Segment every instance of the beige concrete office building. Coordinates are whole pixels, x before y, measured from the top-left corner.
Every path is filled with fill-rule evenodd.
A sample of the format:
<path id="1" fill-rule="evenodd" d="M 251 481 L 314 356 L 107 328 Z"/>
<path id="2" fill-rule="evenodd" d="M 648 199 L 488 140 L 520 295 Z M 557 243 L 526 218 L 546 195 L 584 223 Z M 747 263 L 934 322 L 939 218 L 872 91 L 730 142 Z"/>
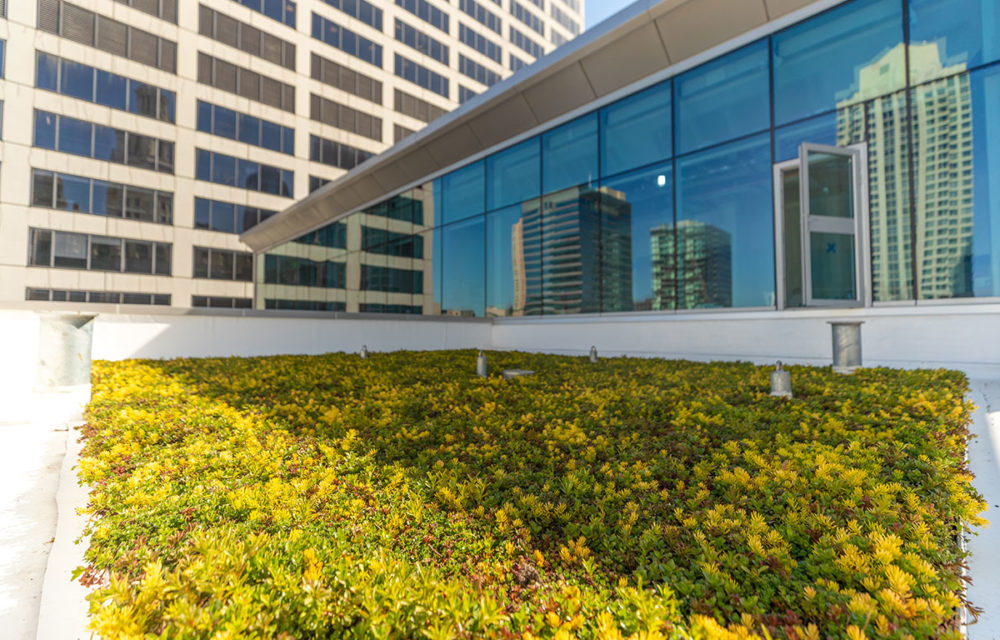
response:
<path id="1" fill-rule="evenodd" d="M 30 300 L 250 308 L 253 297 L 253 256 L 237 235 L 282 209 L 579 34 L 584 24 L 582 0 L 0 0 L 0 301 Z"/>

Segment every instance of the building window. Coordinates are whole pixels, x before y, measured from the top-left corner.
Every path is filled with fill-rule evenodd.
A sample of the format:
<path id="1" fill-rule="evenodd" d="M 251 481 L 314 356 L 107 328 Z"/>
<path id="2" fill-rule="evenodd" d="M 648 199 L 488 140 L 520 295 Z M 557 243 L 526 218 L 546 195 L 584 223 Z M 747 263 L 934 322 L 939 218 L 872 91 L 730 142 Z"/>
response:
<path id="1" fill-rule="evenodd" d="M 544 25 L 541 19 L 536 16 L 515 0 L 509 0 L 511 14 L 518 20 L 543 37 L 545 36 Z"/>
<path id="2" fill-rule="evenodd" d="M 196 149 L 196 179 L 223 185 L 287 197 L 293 197 L 294 175 L 292 171 L 201 149 Z"/>
<path id="3" fill-rule="evenodd" d="M 116 237 L 101 236 L 31 228 L 30 237 L 29 266 L 34 266 L 143 274 L 171 275 L 171 244 L 135 240 Z"/>
<path id="4" fill-rule="evenodd" d="M 289 0 L 235 0 L 239 3 L 254 11 L 261 13 L 294 29 L 296 26 L 296 3 Z"/>
<path id="5" fill-rule="evenodd" d="M 98 14 L 63 0 L 38 0 L 38 28 L 71 40 L 106 51 L 110 53 L 176 74 L 176 43 Z"/>
<path id="6" fill-rule="evenodd" d="M 248 24 L 243 23 L 203 5 L 199 5 L 199 33 L 223 43 L 291 70 L 295 70 L 296 49 L 294 44 L 287 42 Z"/>
<path id="7" fill-rule="evenodd" d="M 459 39 L 463 43 L 493 60 L 499 64 L 502 63 L 502 52 L 501 47 L 479 33 L 460 22 Z"/>
<path id="8" fill-rule="evenodd" d="M 383 11 L 365 0 L 323 0 L 329 5 L 343 12 L 352 17 L 361 21 L 377 30 L 382 31 L 383 18 Z"/>
<path id="9" fill-rule="evenodd" d="M 97 159 L 173 174 L 173 163 L 174 143 L 134 133 L 111 128 L 64 116 L 35 110 L 34 146 Z"/>
<path id="10" fill-rule="evenodd" d="M 463 104 L 470 99 L 474 97 L 479 94 L 477 92 L 464 86 L 459 85 L 459 103 Z"/>
<path id="11" fill-rule="evenodd" d="M 447 112 L 446 110 L 431 104 L 421 99 L 399 90 L 397 88 L 394 92 L 394 110 L 400 113 L 428 123 Z"/>
<path id="12" fill-rule="evenodd" d="M 374 155 L 370 152 L 313 135 L 310 135 L 310 160 L 348 170 L 352 169 Z"/>
<path id="13" fill-rule="evenodd" d="M 561 33 L 554 29 L 550 29 L 550 40 L 557 48 L 568 41 Z"/>
<path id="14" fill-rule="evenodd" d="M 544 55 L 544 51 L 542 47 L 519 31 L 512 26 L 509 26 L 509 40 L 515 45 L 529 54 L 536 59 Z"/>
<path id="15" fill-rule="evenodd" d="M 424 273 L 420 270 L 403 269 L 362 264 L 361 271 L 360 291 L 375 291 L 410 294 L 423 294 Z"/>
<path id="16" fill-rule="evenodd" d="M 275 211 L 195 197 L 195 228 L 230 233 L 241 233 L 253 227 L 274 215 Z"/>
<path id="17" fill-rule="evenodd" d="M 194 246 L 193 251 L 193 278 L 200 278 L 252 282 L 253 268 L 253 254 L 249 252 L 241 252 L 224 250 L 213 248 Z"/>
<path id="18" fill-rule="evenodd" d="M 191 299 L 191 306 L 195 308 L 217 308 L 240 309 L 252 309 L 252 298 L 230 297 L 204 296 L 193 295 Z"/>
<path id="19" fill-rule="evenodd" d="M 325 178 L 309 175 L 309 194 L 317 190 L 331 181 Z"/>
<path id="20" fill-rule="evenodd" d="M 449 33 L 449 19 L 448 14 L 435 7 L 424 0 L 396 0 L 396 5 L 401 7 L 429 24 L 446 33 Z"/>
<path id="21" fill-rule="evenodd" d="M 364 61 L 381 68 L 382 64 L 382 46 L 349 30 L 313 12 L 312 29 L 312 37 L 322 41 L 329 45 L 341 50 Z"/>
<path id="22" fill-rule="evenodd" d="M 346 92 L 377 104 L 382 105 L 382 82 L 317 55 L 313 53 L 311 57 L 311 77 L 314 79 Z"/>
<path id="23" fill-rule="evenodd" d="M 487 86 L 491 86 L 499 82 L 501 79 L 500 75 L 475 62 L 461 54 L 459 56 L 459 71 L 465 75 Z"/>
<path id="24" fill-rule="evenodd" d="M 513 72 L 515 72 L 528 65 L 528 63 L 518 58 L 512 54 L 508 54 L 509 56 L 509 69 Z"/>
<path id="25" fill-rule="evenodd" d="M 169 306 L 171 302 L 171 294 L 156 294 L 132 292 L 92 291 L 26 288 L 26 300 L 33 301 L 75 302 L 82 303 L 125 304 L 148 305 Z"/>
<path id="26" fill-rule="evenodd" d="M 395 232 L 383 229 L 362 226 L 362 251 L 374 254 L 408 258 L 420 259 L 424 257 L 423 244 L 423 236 Z"/>
<path id="27" fill-rule="evenodd" d="M 346 288 L 346 266 L 344 262 L 328 261 L 317 261 L 304 258 L 290 256 L 267 254 L 265 258 L 265 265 L 264 282 L 268 284 L 278 284 L 309 287 L 342 289 Z"/>
<path id="28" fill-rule="evenodd" d="M 580 28 L 578 23 L 571 18 L 568 14 L 564 12 L 553 3 L 550 3 L 550 14 L 558 23 L 564 27 L 575 36 L 580 33 Z"/>
<path id="29" fill-rule="evenodd" d="M 295 109 L 295 87 L 203 53 L 198 52 L 198 82 L 293 113 Z"/>
<path id="30" fill-rule="evenodd" d="M 38 52 L 36 63 L 36 87 L 98 104 L 171 123 L 175 123 L 176 96 L 174 92 L 42 52 Z"/>
<path id="31" fill-rule="evenodd" d="M 0 39 L 0 78 L 5 78 L 5 40 Z"/>
<path id="32" fill-rule="evenodd" d="M 395 23 L 395 39 L 447 66 L 450 59 L 448 46 L 396 18 Z"/>
<path id="33" fill-rule="evenodd" d="M 115 0 L 115 1 L 132 7 L 138 10 L 176 24 L 177 20 L 177 0 Z"/>
<path id="34" fill-rule="evenodd" d="M 347 245 L 347 226 L 345 222 L 337 221 L 296 238 L 292 242 L 299 244 L 341 249 L 345 249 Z"/>
<path id="35" fill-rule="evenodd" d="M 407 315 L 419 315 L 423 313 L 422 306 L 397 304 L 371 303 L 361 303 L 359 306 L 359 312 L 364 313 L 406 314 Z"/>
<path id="36" fill-rule="evenodd" d="M 431 70 L 398 54 L 395 54 L 395 75 L 440 95 L 446 98 L 450 97 L 449 81 L 446 77 Z"/>
<path id="37" fill-rule="evenodd" d="M 476 1 L 477 0 L 459 0 L 459 9 L 474 19 L 499 35 L 502 35 L 501 26 L 501 19 Z"/>
<path id="38" fill-rule="evenodd" d="M 310 103 L 310 119 L 377 141 L 382 142 L 382 119 L 349 107 L 312 93 Z"/>
<path id="39" fill-rule="evenodd" d="M 414 133 L 415 131 L 402 126 L 395 123 L 393 128 L 394 134 L 394 144 L 397 143 L 406 137 Z"/>
<path id="40" fill-rule="evenodd" d="M 173 195 L 167 192 L 42 170 L 34 168 L 31 173 L 31 202 L 32 206 L 166 224 L 172 224 Z"/>
<path id="41" fill-rule="evenodd" d="M 265 309 L 272 310 L 318 311 L 329 311 L 327 312 L 345 311 L 346 307 L 346 303 L 342 301 L 320 301 L 306 300 L 272 299 L 265 299 Z"/>
<path id="42" fill-rule="evenodd" d="M 205 102 L 197 101 L 197 130 L 268 149 L 294 156 L 294 129 Z"/>

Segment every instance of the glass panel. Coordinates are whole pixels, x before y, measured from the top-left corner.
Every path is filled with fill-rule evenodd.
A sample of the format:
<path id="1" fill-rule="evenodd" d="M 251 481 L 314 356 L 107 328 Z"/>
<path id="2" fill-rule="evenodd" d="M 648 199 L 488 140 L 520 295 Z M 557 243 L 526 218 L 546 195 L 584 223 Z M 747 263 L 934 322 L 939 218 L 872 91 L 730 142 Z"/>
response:
<path id="1" fill-rule="evenodd" d="M 486 159 L 487 189 L 487 210 L 493 210 L 533 198 L 537 198 L 541 192 L 540 138 L 536 137 L 490 156 Z"/>
<path id="2" fill-rule="evenodd" d="M 89 101 L 94 101 L 94 69 L 89 66 L 63 59 L 60 86 L 60 92 L 66 95 Z"/>
<path id="3" fill-rule="evenodd" d="M 50 266 L 52 254 L 52 232 L 47 230 L 31 229 L 31 249 L 30 264 L 37 266 Z"/>
<path id="4" fill-rule="evenodd" d="M 95 134 L 94 157 L 98 159 L 116 162 L 124 162 L 125 158 L 125 132 L 101 125 L 95 125 Z"/>
<path id="5" fill-rule="evenodd" d="M 236 186 L 252 190 L 258 190 L 260 187 L 260 166 L 256 163 L 240 159 L 237 164 Z"/>
<path id="6" fill-rule="evenodd" d="M 236 186 L 236 162 L 234 157 L 218 154 L 212 154 L 212 181 L 218 184 L 222 184 L 232 186 Z"/>
<path id="7" fill-rule="evenodd" d="M 92 124 L 83 121 L 65 117 L 60 117 L 59 122 L 59 132 L 58 151 L 90 157 L 92 152 Z"/>
<path id="8" fill-rule="evenodd" d="M 57 178 L 57 183 L 56 203 L 58 208 L 78 212 L 90 212 L 90 183 L 89 179 L 60 174 Z"/>
<path id="9" fill-rule="evenodd" d="M 175 120 L 176 97 L 174 92 L 161 89 L 159 91 L 159 102 L 158 119 L 173 123 Z"/>
<path id="10" fill-rule="evenodd" d="M 915 84 L 935 77 L 948 67 L 970 68 L 1000 59 L 1000 0 L 909 0 L 910 37 L 911 46 L 915 51 L 927 43 L 936 44 L 934 60 L 927 60 L 911 51 L 911 81 Z M 929 67 L 922 66 L 926 61 L 931 63 Z"/>
<path id="11" fill-rule="evenodd" d="M 446 226 L 442 229 L 443 251 L 443 279 L 442 314 L 466 317 L 480 317 L 484 315 L 485 296 L 484 290 L 485 276 L 484 242 L 485 226 L 484 217 L 480 216 L 470 220 Z"/>
<path id="12" fill-rule="evenodd" d="M 155 273 L 162 275 L 171 275 L 171 268 L 172 248 L 170 244 L 166 243 L 156 243 L 155 250 L 155 260 L 154 269 Z"/>
<path id="13" fill-rule="evenodd" d="M 678 283 L 667 283 L 668 292 L 671 288 L 677 291 L 679 308 L 739 307 L 770 306 L 774 304 L 773 232 L 772 213 L 772 177 L 769 136 L 765 134 L 678 160 L 677 187 L 677 223 L 674 234 L 665 238 L 665 242 L 675 242 L 678 259 Z"/>
<path id="14" fill-rule="evenodd" d="M 674 222 L 672 207 L 673 172 L 670 163 L 630 173 L 611 180 L 602 181 L 601 194 L 602 225 L 601 270 L 601 289 L 602 309 L 607 312 L 675 309 L 675 298 L 665 283 L 674 279 L 674 253 L 669 248 L 670 242 L 663 242 L 663 234 L 671 235 Z"/>
<path id="15" fill-rule="evenodd" d="M 536 199 L 490 213 L 486 219 L 486 315 L 493 317 L 517 316 L 541 313 L 541 221 L 539 208 L 540 202 Z"/>
<path id="16" fill-rule="evenodd" d="M 854 218 L 853 160 L 850 156 L 838 155 L 812 151 L 808 153 L 809 168 L 808 172 L 809 182 L 809 216 L 822 216 L 846 218 Z"/>
<path id="17" fill-rule="evenodd" d="M 122 110 L 126 110 L 127 98 L 127 83 L 125 78 L 101 70 L 97 70 L 97 77 L 96 98 L 98 103 L 114 108 Z"/>
<path id="18" fill-rule="evenodd" d="M 196 153 L 196 180 L 209 181 L 212 181 L 211 162 L 211 152 L 197 148 Z"/>
<path id="19" fill-rule="evenodd" d="M 132 241 L 126 241 L 125 258 L 125 271 L 135 273 L 152 273 L 153 269 L 153 244 L 151 243 Z"/>
<path id="20" fill-rule="evenodd" d="M 236 139 L 237 121 L 235 111 L 215 106 L 214 110 L 213 133 L 231 139 Z"/>
<path id="21" fill-rule="evenodd" d="M 543 194 L 572 186 L 596 182 L 598 171 L 597 114 L 593 113 L 549 131 L 542 135 L 542 164 Z"/>
<path id="22" fill-rule="evenodd" d="M 154 194 L 153 190 L 129 186 L 126 191 L 125 214 L 126 218 L 145 221 L 153 221 L 155 216 L 154 209 Z"/>
<path id="23" fill-rule="evenodd" d="M 215 279 L 233 280 L 234 270 L 234 255 L 226 251 L 210 251 L 210 278 Z"/>
<path id="24" fill-rule="evenodd" d="M 243 253 L 235 255 L 235 279 L 241 281 L 252 281 L 252 271 L 253 259 L 251 254 L 241 254 Z M 328 278 L 328 281 L 332 279 L 337 279 L 335 278 Z"/>
<path id="25" fill-rule="evenodd" d="M 208 133 L 212 133 L 212 118 L 213 106 L 207 102 L 198 101 L 197 106 L 197 130 Z"/>
<path id="26" fill-rule="evenodd" d="M 776 124 L 782 124 L 837 108 L 841 102 L 864 95 L 867 99 L 893 92 L 905 86 L 905 53 L 903 47 L 902 3 L 897 0 L 859 0 L 834 9 L 773 36 L 774 58 L 774 106 Z"/>
<path id="27" fill-rule="evenodd" d="M 55 149 L 56 143 L 56 116 L 50 113 L 39 111 L 35 111 L 35 119 L 34 146 L 50 149 Z"/>
<path id="28" fill-rule="evenodd" d="M 767 41 L 763 40 L 704 65 L 682 75 L 676 80 L 677 104 L 677 153 L 683 153 L 749 134 L 770 127 L 768 59 Z"/>
<path id="29" fill-rule="evenodd" d="M 239 140 L 246 143 L 256 145 L 260 145 L 260 122 L 257 118 L 243 114 L 239 114 L 238 122 Z"/>
<path id="30" fill-rule="evenodd" d="M 281 126 L 267 121 L 261 121 L 261 135 L 259 144 L 264 147 L 272 150 L 281 151 Z"/>
<path id="31" fill-rule="evenodd" d="M 121 240 L 117 238 L 108 238 L 93 236 L 90 241 L 90 251 L 91 257 L 90 268 L 92 270 L 121 271 Z"/>
<path id="32" fill-rule="evenodd" d="M 91 209 L 92 213 L 104 215 L 108 215 L 108 201 L 110 184 L 103 181 L 94 180 L 92 183 L 92 202 Z"/>
<path id="33" fill-rule="evenodd" d="M 36 87 L 52 91 L 58 91 L 58 80 L 59 58 L 43 53 L 38 53 L 37 61 L 36 80 Z"/>
<path id="34" fill-rule="evenodd" d="M 857 299 L 855 269 L 855 236 L 851 234 L 843 234 L 810 232 L 810 253 L 812 298 L 816 300 L 853 300 Z"/>
<path id="35" fill-rule="evenodd" d="M 600 312 L 600 248 L 601 234 L 600 191 L 578 186 L 546 197 L 542 200 L 542 246 L 541 265 L 543 314 L 565 314 Z"/>
<path id="36" fill-rule="evenodd" d="M 485 202 L 485 187 L 484 162 L 480 161 L 452 172 L 440 178 L 441 190 L 441 197 L 440 201 L 441 211 L 440 222 L 445 224 L 483 213 Z"/>
<path id="37" fill-rule="evenodd" d="M 233 204 L 216 201 L 211 202 L 211 229 L 217 231 L 231 233 L 235 232 L 235 207 Z"/>
<path id="38" fill-rule="evenodd" d="M 194 247 L 193 254 L 193 277 L 198 278 L 208 278 L 209 251 L 207 249 L 196 247 Z"/>
<path id="39" fill-rule="evenodd" d="M 49 207 L 53 207 L 54 179 L 54 175 L 49 172 L 34 170 L 33 175 L 32 198 L 32 205 L 36 206 Z"/>
<path id="40" fill-rule="evenodd" d="M 780 128 L 775 130 L 775 163 L 798 158 L 800 145 L 803 141 L 832 146 L 842 146 L 864 140 L 864 125 L 863 121 L 858 124 L 856 135 L 851 135 L 849 118 L 845 118 L 838 124 L 838 113 L 833 112 Z"/>
<path id="41" fill-rule="evenodd" d="M 632 96 L 624 99 L 601 110 L 601 176 L 608 176 L 669 158 L 671 154 L 671 88 L 669 82 L 665 82 Z"/>
<path id="42" fill-rule="evenodd" d="M 130 133 L 127 135 L 128 153 L 128 157 L 127 164 L 141 168 L 156 169 L 156 139 L 147 136 Z"/>
<path id="43" fill-rule="evenodd" d="M 802 263 L 802 254 L 800 190 L 799 168 L 790 168 L 782 171 L 781 177 L 783 220 L 783 246 L 785 301 L 785 307 L 796 307 L 803 306 L 804 302 Z"/>
<path id="44" fill-rule="evenodd" d="M 129 82 L 129 110 L 137 114 L 155 118 L 157 114 L 158 102 L 157 89 L 155 87 L 131 80 Z"/>

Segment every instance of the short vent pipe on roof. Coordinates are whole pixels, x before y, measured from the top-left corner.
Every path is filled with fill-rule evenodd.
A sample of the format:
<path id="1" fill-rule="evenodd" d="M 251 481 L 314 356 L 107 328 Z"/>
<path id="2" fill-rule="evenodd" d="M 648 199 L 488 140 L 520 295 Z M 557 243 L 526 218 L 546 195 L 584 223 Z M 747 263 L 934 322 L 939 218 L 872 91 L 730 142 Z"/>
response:
<path id="1" fill-rule="evenodd" d="M 790 379 L 790 373 L 784 369 L 781 360 L 777 361 L 775 369 L 770 373 L 771 387 L 770 395 L 776 397 L 790 398 L 793 397 Z"/>
<path id="2" fill-rule="evenodd" d="M 833 371 L 842 374 L 852 374 L 862 366 L 861 325 L 865 321 L 828 321 L 832 328 Z"/>

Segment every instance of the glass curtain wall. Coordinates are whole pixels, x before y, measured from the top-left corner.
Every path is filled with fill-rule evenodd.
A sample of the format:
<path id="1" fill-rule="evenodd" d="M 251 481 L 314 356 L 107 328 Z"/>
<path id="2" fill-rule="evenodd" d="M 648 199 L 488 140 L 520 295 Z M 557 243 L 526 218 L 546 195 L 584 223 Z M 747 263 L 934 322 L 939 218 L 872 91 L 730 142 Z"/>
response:
<path id="1" fill-rule="evenodd" d="M 272 251 L 285 258 L 283 271 L 267 260 L 258 260 L 258 305 L 278 308 L 303 299 L 312 308 L 475 317 L 775 307 L 773 165 L 798 157 L 801 142 L 844 146 L 864 143 L 867 160 L 873 298 L 877 302 L 1000 296 L 1000 113 L 1000 0 L 850 0 L 797 24 L 501 150 L 333 224 Z M 313 278 L 309 270 L 329 262 L 341 264 L 344 280 Z"/>

